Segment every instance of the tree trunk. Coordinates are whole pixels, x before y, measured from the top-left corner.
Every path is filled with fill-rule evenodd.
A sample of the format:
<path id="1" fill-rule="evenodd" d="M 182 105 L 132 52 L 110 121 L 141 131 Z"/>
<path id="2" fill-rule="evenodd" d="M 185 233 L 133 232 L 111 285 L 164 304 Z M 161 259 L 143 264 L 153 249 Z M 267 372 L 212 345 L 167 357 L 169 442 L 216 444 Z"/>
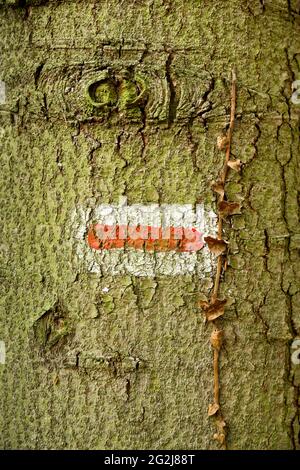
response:
<path id="1" fill-rule="evenodd" d="M 299 449 L 299 403 L 300 369 L 296 337 L 300 336 L 299 235 L 299 100 L 291 100 L 294 82 L 300 78 L 299 21 L 300 6 L 298 0 L 235 0 L 230 2 L 201 0 L 2 1 L 0 7 L 1 29 L 1 101 L 0 105 L 1 191 L 1 367 L 1 447 L 7 449 L 220 449 L 215 433 L 215 416 L 208 416 L 208 407 L 213 401 L 213 352 L 210 345 L 211 322 L 206 323 L 198 301 L 211 298 L 217 259 L 205 248 L 194 253 L 178 253 L 163 247 L 151 251 L 128 248 L 94 250 L 87 242 L 88 226 L 99 221 L 99 207 L 127 202 L 127 206 L 156 204 L 197 205 L 203 210 L 204 234 L 216 234 L 217 194 L 212 191 L 211 183 L 217 180 L 223 166 L 224 152 L 218 148 L 217 139 L 228 129 L 231 98 L 231 72 L 234 66 L 237 77 L 237 106 L 230 158 L 242 161 L 242 172 L 229 171 L 225 188 L 227 200 L 241 203 L 241 213 L 224 220 L 224 237 L 228 243 L 227 269 L 222 271 L 219 298 L 227 300 L 225 312 L 217 323 L 224 331 L 225 342 L 220 354 L 220 403 L 227 430 L 228 449 Z"/>

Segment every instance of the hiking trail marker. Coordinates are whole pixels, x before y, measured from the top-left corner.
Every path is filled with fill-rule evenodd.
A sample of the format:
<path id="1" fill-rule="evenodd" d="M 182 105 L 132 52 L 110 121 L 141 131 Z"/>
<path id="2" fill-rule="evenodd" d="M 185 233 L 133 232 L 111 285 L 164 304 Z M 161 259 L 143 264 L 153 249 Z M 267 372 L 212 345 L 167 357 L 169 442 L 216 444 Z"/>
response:
<path id="1" fill-rule="evenodd" d="M 204 237 L 208 235 L 215 236 L 217 215 L 210 209 L 206 210 L 202 204 L 193 205 L 189 204 L 141 204 L 127 205 L 127 198 L 120 198 L 119 204 L 101 204 L 93 208 L 86 208 L 80 207 L 73 213 L 73 225 L 76 231 L 75 237 L 77 246 L 77 255 L 86 266 L 89 272 L 108 274 L 114 275 L 127 273 L 139 276 L 153 277 L 157 275 L 174 275 L 198 273 L 203 278 L 212 272 L 215 262 L 204 242 Z"/>

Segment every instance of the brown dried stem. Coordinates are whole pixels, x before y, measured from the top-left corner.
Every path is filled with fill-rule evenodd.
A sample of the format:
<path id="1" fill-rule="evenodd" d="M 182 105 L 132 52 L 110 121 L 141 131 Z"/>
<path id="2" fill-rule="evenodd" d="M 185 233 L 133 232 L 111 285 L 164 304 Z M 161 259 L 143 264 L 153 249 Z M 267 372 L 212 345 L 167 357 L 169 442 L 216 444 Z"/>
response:
<path id="1" fill-rule="evenodd" d="M 220 392 L 219 369 L 219 365 L 220 349 L 214 348 L 213 366 L 214 374 L 214 405 L 217 410 L 216 417 L 217 433 L 215 437 L 221 444 L 224 449 L 226 449 L 226 434 L 223 429 L 225 425 L 220 408 Z M 230 124 L 227 132 L 226 145 L 225 160 L 220 179 L 221 184 L 225 187 L 228 168 L 227 162 L 230 161 L 232 136 L 235 122 L 236 102 L 236 75 L 234 70 L 232 70 L 231 104 L 230 120 Z M 218 255 L 217 267 L 213 291 L 211 298 L 211 303 L 215 302 L 218 296 L 224 260 L 226 259 L 226 255 Z M 218 239 L 222 241 L 223 235 L 223 218 L 219 210 L 218 217 Z M 225 198 L 225 194 L 220 193 L 218 203 L 222 202 Z M 216 328 L 215 324 L 216 331 L 221 331 Z"/>
<path id="2" fill-rule="evenodd" d="M 235 120 L 236 104 L 236 75 L 235 70 L 232 70 L 232 76 L 231 99 L 231 104 L 230 123 L 229 128 L 227 134 L 227 142 L 226 147 L 225 162 L 221 176 L 221 182 L 225 185 L 227 174 L 228 168 L 227 163 L 230 159 L 231 149 L 232 136 L 234 127 Z M 218 258 L 216 275 L 215 279 L 213 292 L 212 297 L 212 302 L 217 298 L 218 294 L 223 264 L 223 257 L 219 256 Z M 219 213 L 218 222 L 218 239 L 222 240 L 223 230 L 223 222 L 222 218 Z M 219 202 L 224 201 L 224 194 L 219 194 Z"/>
<path id="3" fill-rule="evenodd" d="M 214 369 L 214 403 L 218 405 L 220 405 L 219 402 L 219 351 L 216 349 L 214 349 L 213 369 Z"/>

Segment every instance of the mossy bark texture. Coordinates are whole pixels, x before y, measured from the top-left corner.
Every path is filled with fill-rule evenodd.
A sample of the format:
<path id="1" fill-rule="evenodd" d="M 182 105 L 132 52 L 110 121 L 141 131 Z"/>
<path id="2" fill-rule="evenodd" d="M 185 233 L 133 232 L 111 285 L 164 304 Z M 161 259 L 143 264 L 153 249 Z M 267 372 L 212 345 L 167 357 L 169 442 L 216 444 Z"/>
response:
<path id="1" fill-rule="evenodd" d="M 6 359 L 0 366 L 0 448 L 9 449 L 216 449 L 214 420 L 206 414 L 213 395 L 212 351 L 209 340 L 211 331 L 197 302 L 210 296 L 214 273 L 142 276 L 127 273 L 93 272 L 78 254 L 76 232 L 81 212 L 103 203 L 118 203 L 119 196 L 126 196 L 128 203 L 204 204 L 205 208 L 216 212 L 216 198 L 210 187 L 222 169 L 224 154 L 215 144 L 229 122 L 232 67 L 236 68 L 238 96 L 232 155 L 243 162 L 242 173 L 229 172 L 226 187 L 228 200 L 240 202 L 243 210 L 224 226 L 229 247 L 228 266 L 222 277 L 219 296 L 230 300 L 221 321 L 226 337 L 220 360 L 220 398 L 227 429 L 228 449 L 299 449 L 299 406 L 300 366 L 291 362 L 291 344 L 300 333 L 299 216 L 299 126 L 300 106 L 291 101 L 292 83 L 300 77 L 300 6 L 297 0 L 152 0 L 50 1 L 0 1 L 1 79 L 5 86 L 5 97 L 0 104 L 1 196 L 1 295 L 0 340 L 5 343 Z"/>

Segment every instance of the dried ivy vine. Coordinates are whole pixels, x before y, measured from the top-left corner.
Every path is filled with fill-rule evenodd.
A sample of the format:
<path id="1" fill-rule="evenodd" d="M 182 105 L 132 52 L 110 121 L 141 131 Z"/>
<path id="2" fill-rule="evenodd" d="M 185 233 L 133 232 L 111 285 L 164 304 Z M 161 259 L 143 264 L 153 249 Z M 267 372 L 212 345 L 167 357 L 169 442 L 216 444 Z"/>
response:
<path id="1" fill-rule="evenodd" d="M 208 406 L 208 415 L 215 418 L 216 430 L 214 437 L 225 450 L 227 447 L 226 434 L 226 424 L 222 414 L 220 403 L 220 390 L 219 367 L 220 353 L 223 345 L 224 333 L 219 324 L 219 319 L 224 313 L 227 300 L 218 298 L 222 274 L 223 274 L 227 267 L 228 242 L 223 239 L 223 221 L 227 220 L 230 216 L 240 213 L 240 204 L 236 202 L 232 202 L 227 200 L 225 192 L 225 185 L 229 170 L 241 171 L 241 164 L 240 160 L 231 160 L 231 145 L 234 126 L 235 122 L 236 104 L 236 73 L 232 69 L 231 98 L 230 123 L 226 134 L 219 137 L 217 145 L 220 150 L 225 152 L 225 161 L 218 179 L 212 183 L 212 190 L 218 194 L 218 233 L 216 238 L 209 236 L 204 238 L 210 251 L 218 258 L 213 290 L 211 295 L 209 301 L 200 301 L 200 306 L 204 312 L 207 321 L 212 323 L 213 328 L 211 334 L 210 341 L 213 351 L 214 396 L 214 402 Z"/>

